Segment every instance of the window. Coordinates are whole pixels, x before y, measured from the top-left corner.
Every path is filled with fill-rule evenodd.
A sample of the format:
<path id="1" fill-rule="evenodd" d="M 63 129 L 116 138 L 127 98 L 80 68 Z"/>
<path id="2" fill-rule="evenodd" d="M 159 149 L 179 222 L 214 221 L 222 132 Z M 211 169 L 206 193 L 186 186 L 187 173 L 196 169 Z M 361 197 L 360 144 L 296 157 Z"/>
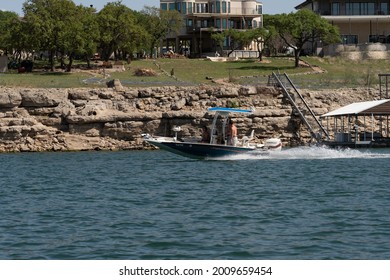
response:
<path id="1" fill-rule="evenodd" d="M 208 4 L 202 3 L 203 4 L 198 3 L 197 5 L 196 3 L 196 13 L 208 13 Z"/>
<path id="2" fill-rule="evenodd" d="M 375 3 L 361 2 L 363 3 L 346 3 L 346 14 L 349 15 L 374 15 L 375 13 Z"/>
<path id="3" fill-rule="evenodd" d="M 351 3 L 346 3 L 346 15 L 352 15 L 352 10 Z"/>
<path id="4" fill-rule="evenodd" d="M 175 3 L 169 3 L 169 10 L 175 10 L 176 8 L 176 7 Z"/>
<path id="5" fill-rule="evenodd" d="M 227 29 L 227 19 L 223 19 L 222 22 L 222 27 L 223 29 Z"/>
<path id="6" fill-rule="evenodd" d="M 257 5 L 256 8 L 257 14 L 262 14 L 262 5 Z"/>
<path id="7" fill-rule="evenodd" d="M 216 13 L 221 13 L 221 2 L 220 1 L 216 1 Z"/>
<path id="8" fill-rule="evenodd" d="M 369 35 L 369 42 L 372 43 L 387 43 L 387 39 L 386 36 L 382 35 Z"/>
<path id="9" fill-rule="evenodd" d="M 222 20 L 218 19 L 216 21 L 216 26 L 217 28 L 221 28 L 221 21 Z"/>
<path id="10" fill-rule="evenodd" d="M 227 8 L 226 1 L 223 1 L 222 4 L 222 13 L 227 13 Z"/>
<path id="11" fill-rule="evenodd" d="M 207 13 L 208 11 L 208 5 L 206 4 L 201 4 L 201 12 L 203 13 Z"/>
<path id="12" fill-rule="evenodd" d="M 375 4 L 373 3 L 366 3 L 368 4 L 367 7 L 367 15 L 375 15 Z"/>
<path id="13" fill-rule="evenodd" d="M 340 4 L 338 3 L 332 3 L 331 10 L 331 15 L 340 15 Z"/>
<path id="14" fill-rule="evenodd" d="M 374 15 L 375 13 L 375 4 L 373 3 L 359 3 L 361 4 L 360 7 L 360 14 L 363 15 Z"/>
<path id="15" fill-rule="evenodd" d="M 356 35 L 341 35 L 341 37 L 343 44 L 357 44 L 358 42 L 358 36 Z"/>
<path id="16" fill-rule="evenodd" d="M 360 14 L 363 15 L 368 15 L 368 3 L 361 3 L 360 10 Z"/>
<path id="17" fill-rule="evenodd" d="M 383 2 L 381 3 L 380 4 L 380 14 L 383 15 L 388 15 L 388 3 Z"/>
<path id="18" fill-rule="evenodd" d="M 168 3 L 161 3 L 160 8 L 162 9 L 160 10 L 165 10 L 166 11 L 168 7 L 167 4 Z"/>
<path id="19" fill-rule="evenodd" d="M 182 11 L 181 9 L 182 14 L 186 14 L 187 12 L 187 3 L 186 2 L 182 2 Z"/>
<path id="20" fill-rule="evenodd" d="M 350 4 L 352 5 L 352 15 L 359 15 L 360 13 L 360 3 L 354 3 Z"/>
<path id="21" fill-rule="evenodd" d="M 192 27 L 193 25 L 193 20 L 192 19 L 188 19 L 187 24 L 188 27 Z"/>
<path id="22" fill-rule="evenodd" d="M 360 11 L 360 3 L 346 3 L 346 14 L 349 15 L 359 15 Z"/>

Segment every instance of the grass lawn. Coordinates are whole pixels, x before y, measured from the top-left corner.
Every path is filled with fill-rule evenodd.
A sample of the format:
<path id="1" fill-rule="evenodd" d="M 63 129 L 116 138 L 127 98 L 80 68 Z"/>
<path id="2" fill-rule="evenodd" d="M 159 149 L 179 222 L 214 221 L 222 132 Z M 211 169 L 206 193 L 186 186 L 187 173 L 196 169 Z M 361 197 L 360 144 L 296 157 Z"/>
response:
<path id="1" fill-rule="evenodd" d="M 0 86 L 12 87 L 41 88 L 70 88 L 74 87 L 85 86 L 82 81 L 90 76 L 88 74 L 78 73 L 70 73 L 56 72 L 52 73 L 48 72 L 35 72 L 30 73 L 18 74 L 13 71 L 9 73 L 0 74 Z"/>
<path id="2" fill-rule="evenodd" d="M 74 71 L 70 73 L 59 71 L 53 73 L 45 71 L 34 70 L 33 73 L 18 74 L 15 70 L 0 74 L 0 86 L 17 87 L 73 88 L 78 87 L 106 87 L 105 82 L 112 79 L 120 79 L 123 85 L 131 87 L 140 87 L 174 85 L 186 85 L 213 84 L 211 79 L 226 79 L 237 84 L 266 84 L 268 75 L 274 72 L 287 73 L 297 86 L 303 88 L 331 88 L 369 86 L 373 87 L 379 84 L 378 74 L 390 73 L 390 64 L 384 60 L 368 60 L 355 62 L 339 58 L 302 57 L 302 59 L 327 71 L 321 74 L 312 74 L 310 68 L 306 67 L 294 68 L 294 59 L 283 57 L 278 58 L 264 58 L 263 63 L 253 59 L 225 62 L 213 62 L 201 59 L 169 59 L 165 58 L 154 60 L 134 60 L 125 65 L 126 71 L 120 72 L 104 71 L 109 75 L 104 76 L 102 71 Z M 134 75 L 134 71 L 139 68 L 153 69 L 158 75 L 153 77 L 139 77 Z M 170 76 L 173 71 L 174 77 Z"/>
<path id="3" fill-rule="evenodd" d="M 352 61 L 340 58 L 324 58 L 309 57 L 303 58 L 312 65 L 317 65 L 328 72 L 321 74 L 304 76 L 294 76 L 293 81 L 301 84 L 302 87 L 311 88 L 329 88 L 352 87 L 374 87 L 379 86 L 379 79 L 378 74 L 385 74 L 390 73 L 390 65 L 387 60 L 374 60 Z"/>

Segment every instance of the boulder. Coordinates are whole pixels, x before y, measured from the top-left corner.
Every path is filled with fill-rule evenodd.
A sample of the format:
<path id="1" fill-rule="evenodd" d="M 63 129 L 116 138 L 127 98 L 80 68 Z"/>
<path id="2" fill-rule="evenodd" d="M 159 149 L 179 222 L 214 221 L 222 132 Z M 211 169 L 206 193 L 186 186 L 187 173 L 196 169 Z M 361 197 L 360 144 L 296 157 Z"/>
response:
<path id="1" fill-rule="evenodd" d="M 54 107 L 58 106 L 61 102 L 65 102 L 68 98 L 68 92 L 64 91 L 56 90 L 48 90 L 44 91 L 36 90 L 24 90 L 20 92 L 22 99 L 22 101 L 21 106 L 26 107 Z"/>
<path id="2" fill-rule="evenodd" d="M 73 89 L 69 91 L 69 99 L 72 100 L 95 100 L 99 99 L 99 97 L 100 91 L 91 90 L 87 90 L 83 89 L 84 90 L 77 89 Z"/>
<path id="3" fill-rule="evenodd" d="M 185 98 L 181 98 L 181 99 L 175 102 L 172 107 L 172 110 L 181 110 L 186 104 L 186 100 Z"/>
<path id="4" fill-rule="evenodd" d="M 20 106 L 22 102 L 22 98 L 19 92 L 15 91 L 10 89 L 9 91 L 4 93 L 0 94 L 0 108 L 12 108 Z"/>

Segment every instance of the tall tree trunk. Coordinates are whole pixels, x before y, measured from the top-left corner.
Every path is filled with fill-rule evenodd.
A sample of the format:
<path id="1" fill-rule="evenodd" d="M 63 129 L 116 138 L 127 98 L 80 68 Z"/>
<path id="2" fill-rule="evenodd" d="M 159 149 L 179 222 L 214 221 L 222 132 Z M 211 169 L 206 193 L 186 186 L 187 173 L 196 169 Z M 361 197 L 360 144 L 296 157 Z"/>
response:
<path id="1" fill-rule="evenodd" d="M 220 46 L 220 52 L 221 50 L 220 55 L 222 57 L 224 57 L 224 53 L 223 46 Z"/>
<path id="2" fill-rule="evenodd" d="M 65 64 L 64 53 L 61 53 L 61 66 L 60 64 L 61 69 L 65 69 Z"/>
<path id="3" fill-rule="evenodd" d="M 49 52 L 49 60 L 51 72 L 54 72 L 55 71 L 54 62 L 54 52 L 55 51 L 51 50 Z"/>
<path id="4" fill-rule="evenodd" d="M 263 49 L 260 50 L 260 43 L 262 42 L 257 41 L 257 45 L 258 55 L 259 61 L 262 61 L 263 53 Z"/>
<path id="5" fill-rule="evenodd" d="M 67 66 L 66 72 L 71 72 L 73 60 L 73 56 L 74 56 L 72 52 L 69 57 L 69 62 Z"/>
<path id="6" fill-rule="evenodd" d="M 90 61 L 90 57 L 87 53 L 85 56 L 86 56 L 87 68 L 91 68 Z"/>
<path id="7" fill-rule="evenodd" d="M 295 62 L 295 66 L 296 68 L 299 67 L 300 51 L 299 49 L 294 49 Z"/>
<path id="8" fill-rule="evenodd" d="M 19 51 L 17 52 L 18 56 L 17 54 L 18 60 L 17 58 L 19 65 L 21 63 L 22 53 L 23 52 Z"/>

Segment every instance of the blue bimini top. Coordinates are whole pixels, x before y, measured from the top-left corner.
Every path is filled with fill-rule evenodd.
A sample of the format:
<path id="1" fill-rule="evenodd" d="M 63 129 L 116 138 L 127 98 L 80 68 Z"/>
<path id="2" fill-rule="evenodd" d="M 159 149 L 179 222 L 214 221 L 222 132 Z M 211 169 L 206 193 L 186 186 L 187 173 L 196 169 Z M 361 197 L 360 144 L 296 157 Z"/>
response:
<path id="1" fill-rule="evenodd" d="M 242 109 L 233 108 L 219 107 L 212 107 L 208 109 L 208 111 L 213 112 L 218 112 L 235 113 L 244 113 L 249 114 L 254 112 L 252 110 Z"/>

